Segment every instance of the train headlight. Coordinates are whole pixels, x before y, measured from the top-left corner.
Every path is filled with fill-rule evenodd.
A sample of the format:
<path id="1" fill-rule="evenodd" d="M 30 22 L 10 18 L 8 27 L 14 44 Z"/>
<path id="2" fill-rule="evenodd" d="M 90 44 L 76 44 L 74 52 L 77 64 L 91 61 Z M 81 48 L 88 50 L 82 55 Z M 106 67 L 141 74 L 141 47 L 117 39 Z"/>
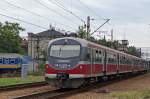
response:
<path id="1" fill-rule="evenodd" d="M 45 68 L 49 68 L 49 64 L 47 64 L 46 63 Z"/>
<path id="2" fill-rule="evenodd" d="M 84 67 L 81 65 L 80 68 L 81 69 Z"/>
<path id="3" fill-rule="evenodd" d="M 46 64 L 45 67 L 48 68 L 52 66 L 51 64 Z"/>

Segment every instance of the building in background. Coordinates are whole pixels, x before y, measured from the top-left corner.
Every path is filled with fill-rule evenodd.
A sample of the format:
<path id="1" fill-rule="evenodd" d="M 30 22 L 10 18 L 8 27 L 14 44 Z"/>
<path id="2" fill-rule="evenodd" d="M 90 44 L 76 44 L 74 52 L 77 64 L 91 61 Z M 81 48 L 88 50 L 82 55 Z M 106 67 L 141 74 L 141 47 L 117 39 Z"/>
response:
<path id="1" fill-rule="evenodd" d="M 45 54 L 49 41 L 55 38 L 58 38 L 68 36 L 76 36 L 76 34 L 74 33 L 69 33 L 64 31 L 56 30 L 56 29 L 51 27 L 50 29 L 39 33 L 33 34 L 35 33 L 28 33 L 28 56 L 30 56 L 33 58 L 31 59 L 38 60 L 45 59 L 46 55 L 45 56 L 46 52 Z"/>
<path id="2" fill-rule="evenodd" d="M 123 52 L 127 52 L 128 50 L 127 49 L 129 44 L 128 40 L 121 40 L 121 44 L 119 46 L 118 50 Z"/>
<path id="3" fill-rule="evenodd" d="M 22 48 L 25 52 L 26 55 L 28 51 L 28 42 L 27 38 L 23 37 L 21 39 L 21 46 Z"/>

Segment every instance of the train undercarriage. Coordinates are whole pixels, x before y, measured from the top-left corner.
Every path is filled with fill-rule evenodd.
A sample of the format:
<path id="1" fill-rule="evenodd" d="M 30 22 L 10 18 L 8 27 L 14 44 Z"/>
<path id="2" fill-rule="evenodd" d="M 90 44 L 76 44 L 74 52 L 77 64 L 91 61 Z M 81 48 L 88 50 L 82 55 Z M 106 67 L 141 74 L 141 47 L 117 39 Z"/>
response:
<path id="1" fill-rule="evenodd" d="M 51 85 L 56 87 L 57 88 L 77 88 L 82 87 L 86 85 L 90 85 L 92 83 L 97 82 L 106 81 L 114 79 L 124 79 L 125 77 L 134 76 L 141 74 L 147 73 L 149 71 L 145 70 L 142 70 L 144 71 L 136 71 L 132 72 L 120 73 L 111 74 L 109 75 L 105 74 L 101 76 L 92 77 L 82 78 L 74 78 L 70 79 L 69 76 L 66 75 L 66 76 L 62 74 L 61 76 L 51 79 L 52 78 L 45 77 L 45 80 Z"/>

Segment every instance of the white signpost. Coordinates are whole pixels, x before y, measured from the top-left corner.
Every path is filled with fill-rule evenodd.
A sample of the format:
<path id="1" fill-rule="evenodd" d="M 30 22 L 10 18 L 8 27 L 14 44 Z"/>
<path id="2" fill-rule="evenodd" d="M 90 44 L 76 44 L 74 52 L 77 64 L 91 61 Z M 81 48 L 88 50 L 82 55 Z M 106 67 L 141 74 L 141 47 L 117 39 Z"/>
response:
<path id="1" fill-rule="evenodd" d="M 28 64 L 22 64 L 21 71 L 21 78 L 23 78 L 27 77 L 28 69 Z"/>
<path id="2" fill-rule="evenodd" d="M 28 71 L 28 67 L 29 65 L 26 59 L 22 59 L 21 74 L 21 78 L 23 78 L 27 77 Z"/>

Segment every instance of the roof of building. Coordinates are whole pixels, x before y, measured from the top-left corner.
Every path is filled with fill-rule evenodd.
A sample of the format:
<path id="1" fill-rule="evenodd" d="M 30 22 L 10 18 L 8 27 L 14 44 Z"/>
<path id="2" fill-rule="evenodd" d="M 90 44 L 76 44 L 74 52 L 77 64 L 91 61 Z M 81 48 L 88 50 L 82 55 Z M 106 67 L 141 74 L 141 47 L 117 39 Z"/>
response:
<path id="1" fill-rule="evenodd" d="M 47 30 L 36 34 L 39 36 L 47 37 L 52 36 L 52 37 L 55 36 L 64 36 L 64 34 L 58 31 L 51 29 L 52 30 Z"/>
<path id="2" fill-rule="evenodd" d="M 39 33 L 34 34 L 32 33 L 28 33 L 29 36 L 36 37 L 38 36 L 43 37 L 58 37 L 71 36 L 76 36 L 76 34 L 75 33 L 71 33 L 69 34 L 62 31 L 62 32 L 54 29 L 50 29 Z M 66 36 L 66 34 L 67 34 L 67 35 Z"/>
<path id="3" fill-rule="evenodd" d="M 22 55 L 15 53 L 0 53 L 0 58 L 13 58 L 22 57 Z"/>

